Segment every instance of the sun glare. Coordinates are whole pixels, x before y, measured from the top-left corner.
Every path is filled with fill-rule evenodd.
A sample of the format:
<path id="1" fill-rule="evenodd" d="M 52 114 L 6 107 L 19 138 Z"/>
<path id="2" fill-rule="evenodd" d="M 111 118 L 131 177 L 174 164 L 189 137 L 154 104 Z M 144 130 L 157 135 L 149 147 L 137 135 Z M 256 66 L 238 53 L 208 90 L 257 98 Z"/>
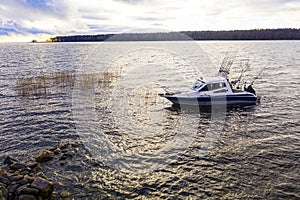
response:
<path id="1" fill-rule="evenodd" d="M 48 38 L 53 37 L 53 35 L 45 34 L 29 34 L 25 35 L 13 34 L 8 34 L 10 35 L 6 35 L 0 36 L 0 42 L 30 42 L 34 41 L 41 42 L 45 42 Z"/>

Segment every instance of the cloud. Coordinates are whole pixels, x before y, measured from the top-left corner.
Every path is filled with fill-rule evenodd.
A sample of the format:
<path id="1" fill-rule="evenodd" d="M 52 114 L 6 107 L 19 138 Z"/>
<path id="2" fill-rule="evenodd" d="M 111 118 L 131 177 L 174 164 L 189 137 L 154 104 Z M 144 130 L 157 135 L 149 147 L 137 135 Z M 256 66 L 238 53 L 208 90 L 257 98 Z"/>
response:
<path id="1" fill-rule="evenodd" d="M 107 0 L 103 1 L 89 0 L 2 0 L 0 4 L 0 17 L 2 25 L 0 27 L 0 35 L 8 35 L 11 33 L 23 35 L 43 33 L 54 35 L 81 34 L 91 34 L 113 32 L 135 32 L 136 30 L 159 29 L 164 29 L 172 31 L 197 30 L 216 30 L 266 28 L 300 28 L 300 0 L 246 0 L 242 1 L 238 0 L 212 0 L 208 1 L 188 0 L 171 1 L 167 0 Z"/>
<path id="2" fill-rule="evenodd" d="M 136 4 L 145 2 L 145 0 L 113 0 L 117 2 L 122 2 L 132 4 Z"/>
<path id="3" fill-rule="evenodd" d="M 29 34 L 27 33 L 34 34 L 41 34 L 39 33 L 47 34 L 51 34 L 45 30 L 38 29 L 34 28 L 28 28 L 24 27 L 21 25 L 17 23 L 12 20 L 0 20 L 0 35 L 8 35 L 12 33 L 17 34 Z"/>
<path id="4" fill-rule="evenodd" d="M 64 16 L 65 11 L 67 8 L 67 6 L 64 1 L 42 0 L 17 0 L 16 3 L 19 3 L 19 5 L 29 9 L 32 9 L 48 13 L 49 14 L 57 15 L 60 16 Z"/>
<path id="5" fill-rule="evenodd" d="M 136 16 L 138 17 L 134 17 L 134 19 L 144 21 L 152 21 L 150 22 L 160 21 L 165 19 L 167 18 L 161 17 L 155 17 L 147 16 L 149 17 L 144 17 Z"/>
<path id="6" fill-rule="evenodd" d="M 16 21 L 25 19 L 28 20 L 38 20 L 41 18 L 49 17 L 62 18 L 66 17 L 68 14 L 68 7 L 69 7 L 66 1 L 62 0 L 36 0 L 38 1 L 32 0 L 2 0 L 0 4 L 1 16 L 1 17 L 5 17 Z"/>
<path id="7" fill-rule="evenodd" d="M 40 0 L 36 1 L 30 0 L 3 0 L 0 4 L 0 18 L 3 21 L 10 21 L 15 26 L 11 28 L 14 29 L 13 33 L 22 33 L 26 34 L 35 33 L 52 33 L 54 34 L 60 32 L 60 29 L 67 25 L 63 21 L 68 22 L 68 14 L 69 10 L 67 5 L 64 1 L 52 0 Z M 1 29 L 6 28 L 2 26 Z"/>

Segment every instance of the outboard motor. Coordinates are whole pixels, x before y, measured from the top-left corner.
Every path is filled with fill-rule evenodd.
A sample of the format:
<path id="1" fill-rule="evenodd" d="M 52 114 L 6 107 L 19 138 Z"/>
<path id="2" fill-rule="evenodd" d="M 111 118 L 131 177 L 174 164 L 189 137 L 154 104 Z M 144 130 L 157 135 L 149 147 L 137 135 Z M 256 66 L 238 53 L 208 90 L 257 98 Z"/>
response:
<path id="1" fill-rule="evenodd" d="M 256 95 L 256 93 L 254 89 L 251 84 L 247 87 L 244 87 L 244 90 L 255 95 Z"/>

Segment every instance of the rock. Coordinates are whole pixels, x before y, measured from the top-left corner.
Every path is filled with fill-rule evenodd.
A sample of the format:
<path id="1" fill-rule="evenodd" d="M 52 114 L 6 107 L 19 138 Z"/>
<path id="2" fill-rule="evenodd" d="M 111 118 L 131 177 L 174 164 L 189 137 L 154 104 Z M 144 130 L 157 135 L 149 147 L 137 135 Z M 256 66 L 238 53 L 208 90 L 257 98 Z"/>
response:
<path id="1" fill-rule="evenodd" d="M 13 170 L 22 170 L 26 168 L 26 165 L 22 163 L 13 163 L 9 165 L 9 168 Z"/>
<path id="2" fill-rule="evenodd" d="M 5 187 L 6 189 L 7 185 L 5 184 L 0 182 L 0 187 Z"/>
<path id="3" fill-rule="evenodd" d="M 19 189 L 18 187 L 17 193 L 20 194 L 24 194 L 37 195 L 39 194 L 39 190 L 35 188 L 25 187 L 20 187 Z"/>
<path id="4" fill-rule="evenodd" d="M 15 190 L 15 192 L 17 195 L 22 193 L 20 192 L 28 186 L 25 185 L 23 185 L 19 187 Z"/>
<path id="5" fill-rule="evenodd" d="M 44 173 L 43 172 L 39 172 L 34 175 L 36 177 L 40 177 L 46 179 L 46 177 Z"/>
<path id="6" fill-rule="evenodd" d="M 42 169 L 43 168 L 39 165 L 36 165 L 38 166 L 34 168 L 33 171 L 34 172 L 36 172 Z"/>
<path id="7" fill-rule="evenodd" d="M 20 195 L 18 199 L 19 200 L 37 200 L 37 198 L 35 196 L 31 195 Z"/>
<path id="8" fill-rule="evenodd" d="M 29 175 L 31 173 L 27 170 L 25 170 L 19 173 L 22 175 Z"/>
<path id="9" fill-rule="evenodd" d="M 25 175 L 24 178 L 24 180 L 28 182 L 28 183 L 32 183 L 34 179 L 34 178 L 28 175 Z"/>
<path id="10" fill-rule="evenodd" d="M 10 180 L 5 176 L 4 175 L 0 175 L 0 182 L 5 184 L 6 185 L 10 184 Z"/>
<path id="11" fill-rule="evenodd" d="M 20 185 L 18 184 L 13 184 L 15 185 L 11 185 L 11 187 L 9 189 L 9 193 L 15 193 L 15 192 Z"/>
<path id="12" fill-rule="evenodd" d="M 8 192 L 6 188 L 0 185 L 0 198 L 1 200 L 5 200 L 8 199 Z"/>
<path id="13" fill-rule="evenodd" d="M 81 150 L 77 147 L 75 149 L 74 147 L 74 152 L 77 153 Z"/>
<path id="14" fill-rule="evenodd" d="M 7 172 L 5 169 L 1 168 L 0 169 L 0 175 L 8 173 Z"/>
<path id="15" fill-rule="evenodd" d="M 43 198 L 46 198 L 51 196 L 54 188 L 53 183 L 50 182 L 42 178 L 38 177 L 37 176 L 31 184 L 31 187 L 34 188 L 38 189 L 40 194 Z"/>
<path id="16" fill-rule="evenodd" d="M 70 197 L 70 192 L 69 192 L 65 190 L 63 190 L 60 194 L 61 199 L 62 198 L 66 198 Z"/>
<path id="17" fill-rule="evenodd" d="M 10 157 L 12 156 L 7 156 L 4 160 L 4 164 L 10 165 L 14 163 L 18 162 L 18 160 L 14 158 Z"/>
<path id="18" fill-rule="evenodd" d="M 27 164 L 25 165 L 31 169 L 33 169 L 37 167 L 38 165 L 38 163 L 36 162 L 27 162 L 29 163 L 25 163 Z"/>
<path id="19" fill-rule="evenodd" d="M 23 175 L 14 175 L 10 177 L 9 176 L 9 180 L 12 182 L 17 182 L 18 180 L 22 180 L 23 179 Z"/>
<path id="20" fill-rule="evenodd" d="M 54 158 L 54 156 L 55 156 L 53 152 L 48 150 L 42 150 L 39 154 L 37 158 L 36 159 L 37 162 L 46 162 Z"/>
<path id="21" fill-rule="evenodd" d="M 24 185 L 28 183 L 28 181 L 24 179 L 23 179 L 16 182 L 19 183 L 17 184 Z"/>

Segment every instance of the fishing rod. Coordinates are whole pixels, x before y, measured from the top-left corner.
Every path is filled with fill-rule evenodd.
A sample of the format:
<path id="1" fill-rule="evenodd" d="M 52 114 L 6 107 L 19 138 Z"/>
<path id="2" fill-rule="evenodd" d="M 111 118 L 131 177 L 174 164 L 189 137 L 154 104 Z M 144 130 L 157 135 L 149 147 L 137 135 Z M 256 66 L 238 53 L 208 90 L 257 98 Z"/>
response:
<path id="1" fill-rule="evenodd" d="M 267 63 L 259 72 L 257 75 L 257 76 L 254 77 L 253 80 L 250 85 L 253 85 L 255 81 L 259 78 L 260 78 L 260 77 L 262 74 L 264 70 L 268 65 L 270 63 Z"/>
<path id="2" fill-rule="evenodd" d="M 250 66 L 249 59 L 247 59 L 245 65 L 244 63 L 245 66 L 242 70 L 239 78 L 238 79 L 238 88 L 240 88 L 241 84 L 241 80 L 245 73 L 250 70 Z M 243 66 L 242 62 L 241 65 L 242 66 Z"/>
<path id="3" fill-rule="evenodd" d="M 219 75 L 223 76 L 221 77 L 226 77 L 226 79 L 229 73 L 230 73 L 230 69 L 233 64 L 234 61 L 236 57 L 235 55 L 231 55 L 224 57 L 224 58 L 222 62 L 221 66 L 219 70 Z"/>
<path id="4" fill-rule="evenodd" d="M 241 80 L 244 75 L 250 68 L 249 58 L 248 60 L 247 58 L 246 63 L 247 64 L 244 64 L 246 67 L 242 68 L 240 75 L 237 80 L 232 81 L 233 86 L 234 85 L 238 84 L 237 87 L 237 88 L 241 88 L 240 87 Z M 243 62 L 245 60 L 242 60 L 240 66 L 244 67 L 243 66 Z"/>

